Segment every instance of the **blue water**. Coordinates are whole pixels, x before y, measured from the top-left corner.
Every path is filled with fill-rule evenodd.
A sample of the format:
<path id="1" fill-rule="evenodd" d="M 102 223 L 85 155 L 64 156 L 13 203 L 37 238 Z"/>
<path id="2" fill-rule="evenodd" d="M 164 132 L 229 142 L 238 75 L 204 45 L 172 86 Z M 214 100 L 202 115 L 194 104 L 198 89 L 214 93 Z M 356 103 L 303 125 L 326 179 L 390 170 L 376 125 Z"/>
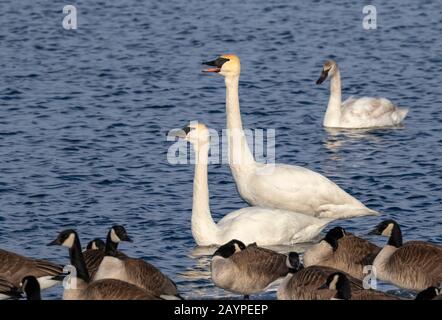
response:
<path id="1" fill-rule="evenodd" d="M 221 77 L 202 75 L 201 61 L 214 58 L 220 53 L 233 52 L 242 58 L 240 92 L 243 121 L 247 128 L 276 128 L 276 161 L 304 166 L 326 175 L 370 207 L 383 213 L 384 218 L 395 218 L 401 224 L 405 238 L 442 242 L 441 160 L 442 154 L 442 91 L 442 1 L 370 1 L 378 10 L 378 30 L 362 29 L 362 4 L 355 1 L 214 1 L 75 1 L 78 11 L 78 30 L 63 30 L 62 25 L 64 1 L 24 0 L 2 0 L 0 8 L 0 247 L 28 255 L 67 264 L 68 250 L 44 246 L 62 230 L 73 227 L 79 232 L 84 244 L 93 237 L 104 236 L 111 224 L 124 224 L 136 243 L 120 246 L 129 255 L 144 258 L 173 278 L 186 298 L 232 297 L 211 284 L 208 266 L 210 250 L 196 249 L 190 230 L 193 169 L 191 165 L 173 166 L 167 162 L 166 153 L 171 143 L 166 141 L 165 134 L 170 129 L 183 126 L 190 120 L 199 120 L 218 130 L 225 128 L 224 84 Z M 328 85 L 315 86 L 323 61 L 331 57 L 338 61 L 341 68 L 344 98 L 351 95 L 384 96 L 411 110 L 402 128 L 385 130 L 357 131 L 326 131 L 321 126 L 329 93 Z M 228 165 L 210 165 L 211 208 L 216 218 L 245 205 L 238 195 Z M 361 236 L 381 220 L 377 216 L 334 222 Z M 62 290 L 59 285 L 46 291 L 44 298 L 60 299 Z M 275 299 L 274 288 L 257 297 Z M 372 241 L 382 245 L 386 239 L 371 237 Z M 383 285 L 384 290 L 394 290 L 393 286 Z M 305 246 L 280 250 L 302 250 Z"/>

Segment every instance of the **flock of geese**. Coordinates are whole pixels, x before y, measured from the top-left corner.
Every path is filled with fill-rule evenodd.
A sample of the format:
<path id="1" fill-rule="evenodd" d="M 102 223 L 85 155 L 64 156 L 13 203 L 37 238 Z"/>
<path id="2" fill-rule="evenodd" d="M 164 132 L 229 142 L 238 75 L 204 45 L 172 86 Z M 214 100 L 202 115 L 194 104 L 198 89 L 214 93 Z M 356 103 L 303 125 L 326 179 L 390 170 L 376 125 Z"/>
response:
<path id="1" fill-rule="evenodd" d="M 393 220 L 385 220 L 373 230 L 373 234 L 388 236 L 388 243 L 381 248 L 338 227 L 329 230 L 323 239 L 305 251 L 301 259 L 296 251 L 286 255 L 261 247 L 273 245 L 287 245 L 311 241 L 333 220 L 380 214 L 366 206 L 323 175 L 302 167 L 283 164 L 264 164 L 256 162 L 248 146 L 242 124 L 239 105 L 239 93 L 240 59 L 234 55 L 222 55 L 215 60 L 203 63 L 212 67 L 203 71 L 221 74 L 225 79 L 229 163 L 239 194 L 250 205 L 225 215 L 217 224 L 212 218 L 209 202 L 208 175 L 208 158 L 210 147 L 210 130 L 202 123 L 192 122 L 183 129 L 170 131 L 169 135 L 188 141 L 195 150 L 195 168 L 191 225 L 193 237 L 198 246 L 220 246 L 213 255 L 210 266 L 212 281 L 216 286 L 245 297 L 264 291 L 278 279 L 282 279 L 277 292 L 277 299 L 400 299 L 395 296 L 372 289 L 365 289 L 366 266 L 372 266 L 373 276 L 407 290 L 418 292 L 416 299 L 441 299 L 442 269 L 442 249 L 440 245 L 417 241 L 403 243 L 399 225 Z M 64 287 L 63 298 L 73 300 L 182 299 L 175 283 L 158 269 L 142 259 L 130 257 L 117 249 L 120 241 L 132 242 L 123 226 L 115 225 L 109 231 L 105 242 L 99 239 L 92 240 L 83 252 L 78 234 L 72 229 L 63 231 L 49 244 L 68 247 L 71 270 L 67 273 L 62 266 L 46 261 L 26 257 L 0 249 L 0 298 L 20 298 L 24 296 L 31 300 L 41 299 L 41 290 L 62 282 Z M 339 66 L 333 61 L 326 61 L 317 84 L 331 78 L 331 94 L 324 120 L 325 127 L 358 128 L 395 126 L 402 122 L 408 111 L 383 98 L 350 98 L 342 103 Z"/>

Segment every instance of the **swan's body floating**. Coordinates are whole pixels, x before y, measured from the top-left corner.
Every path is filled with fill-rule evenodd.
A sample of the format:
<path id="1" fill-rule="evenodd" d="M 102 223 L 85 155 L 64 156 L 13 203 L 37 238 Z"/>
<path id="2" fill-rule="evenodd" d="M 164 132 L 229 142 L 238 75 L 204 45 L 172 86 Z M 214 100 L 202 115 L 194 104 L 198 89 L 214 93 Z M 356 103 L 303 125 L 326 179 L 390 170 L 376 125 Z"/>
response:
<path id="1" fill-rule="evenodd" d="M 382 127 L 394 126 L 400 124 L 404 119 L 408 113 L 408 109 L 396 107 L 390 100 L 384 98 L 364 97 L 357 99 L 351 97 L 341 103 L 341 87 L 340 72 L 337 64 L 334 60 L 329 60 L 324 63 L 323 70 L 320 77 L 317 81 L 317 84 L 322 84 L 329 76 L 331 83 L 331 92 L 329 101 L 323 124 L 326 127 L 341 128 L 359 128 Z"/>
<path id="2" fill-rule="evenodd" d="M 334 183 L 322 175 L 302 167 L 280 164 L 262 164 L 255 162 L 246 140 L 242 125 L 239 106 L 238 87 L 240 72 L 240 59 L 234 55 L 224 55 L 213 61 L 204 63 L 216 67 L 205 70 L 209 72 L 215 72 L 225 76 L 226 92 L 226 104 L 227 116 L 229 160 L 231 169 L 239 192 L 242 198 L 251 205 L 261 207 L 293 211 L 320 218 L 339 219 L 378 214 L 377 212 L 369 209 Z"/>
<path id="3" fill-rule="evenodd" d="M 309 241 L 319 233 L 331 219 L 320 219 L 307 215 L 290 211 L 257 207 L 248 207 L 237 210 L 228 214 L 217 223 L 213 221 L 210 210 L 209 203 L 208 176 L 208 154 L 210 146 L 210 132 L 204 124 L 191 122 L 190 126 L 171 134 L 183 138 L 192 143 L 196 154 L 195 159 L 195 171 L 193 195 L 192 222 L 192 233 L 197 245 L 204 246 L 226 243 L 232 239 L 237 239 L 246 243 L 251 243 L 255 242 L 260 245 L 268 245 L 289 244 Z"/>

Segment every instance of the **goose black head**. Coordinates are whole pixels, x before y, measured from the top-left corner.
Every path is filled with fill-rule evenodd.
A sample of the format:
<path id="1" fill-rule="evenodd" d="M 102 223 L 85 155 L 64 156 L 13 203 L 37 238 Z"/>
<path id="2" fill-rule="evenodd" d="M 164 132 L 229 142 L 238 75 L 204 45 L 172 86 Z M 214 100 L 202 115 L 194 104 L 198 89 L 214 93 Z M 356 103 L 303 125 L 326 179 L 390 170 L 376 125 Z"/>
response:
<path id="1" fill-rule="evenodd" d="M 40 285 L 37 279 L 33 276 L 27 276 L 23 278 L 21 285 L 22 291 L 25 293 L 27 300 L 41 300 L 41 294 Z"/>
<path id="2" fill-rule="evenodd" d="M 395 221 L 391 219 L 387 219 L 389 220 L 385 220 L 378 224 L 373 230 L 369 232 L 369 235 L 381 235 L 389 237 L 392 234 L 393 230 L 397 225 L 396 221 Z"/>
<path id="3" fill-rule="evenodd" d="M 96 238 L 89 242 L 86 247 L 87 250 L 104 250 L 105 248 L 105 242 L 102 240 L 98 238 Z"/>
<path id="4" fill-rule="evenodd" d="M 437 296 L 441 294 L 442 294 L 442 289 L 432 286 L 420 292 L 416 295 L 415 300 L 431 300 L 435 298 Z"/>
<path id="5" fill-rule="evenodd" d="M 338 240 L 345 236 L 346 234 L 346 232 L 344 228 L 340 227 L 335 227 L 331 229 L 327 232 L 327 233 L 323 240 L 327 242 L 333 249 L 333 251 L 337 250 L 338 246 Z"/>
<path id="6" fill-rule="evenodd" d="M 119 225 L 114 225 L 111 229 L 109 233 L 110 233 L 110 240 L 115 243 L 118 243 L 122 241 L 133 242 L 131 238 L 128 235 L 125 228 L 123 226 Z"/>
<path id="7" fill-rule="evenodd" d="M 290 252 L 287 257 L 287 267 L 289 268 L 289 272 L 294 273 L 302 269 L 303 267 L 302 263 L 300 262 L 300 258 L 298 253 L 296 252 Z"/>
<path id="8" fill-rule="evenodd" d="M 345 300 L 349 300 L 351 297 L 351 289 L 350 282 L 345 274 L 344 274 L 340 272 L 336 272 L 328 276 L 328 277 L 325 284 L 318 288 L 319 289 L 325 289 L 336 290 L 337 292 L 335 298 Z"/>
<path id="9" fill-rule="evenodd" d="M 246 247 L 244 243 L 238 240 L 234 239 L 221 246 L 217 249 L 213 255 L 214 257 L 216 256 L 220 256 L 224 258 L 228 258 L 234 254 L 243 250 L 247 248 Z"/>
<path id="10" fill-rule="evenodd" d="M 47 246 L 57 245 L 64 246 L 70 248 L 74 247 L 75 242 L 78 237 L 76 231 L 72 229 L 68 229 L 59 233 L 58 237 L 54 240 L 46 245 L 49 245 Z"/>
<path id="11" fill-rule="evenodd" d="M 391 219 L 380 222 L 370 233 L 369 231 L 369 235 L 380 235 L 384 236 L 389 237 L 388 244 L 389 245 L 396 247 L 401 247 L 403 243 L 401 242 L 403 241 L 402 236 L 401 230 L 397 222 Z"/>

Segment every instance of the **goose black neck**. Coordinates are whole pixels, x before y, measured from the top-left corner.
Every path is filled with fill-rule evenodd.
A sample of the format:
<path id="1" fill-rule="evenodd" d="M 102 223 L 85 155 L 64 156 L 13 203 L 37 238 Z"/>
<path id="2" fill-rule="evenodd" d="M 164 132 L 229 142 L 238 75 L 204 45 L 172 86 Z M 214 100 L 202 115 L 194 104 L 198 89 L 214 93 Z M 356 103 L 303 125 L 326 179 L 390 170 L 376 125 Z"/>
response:
<path id="1" fill-rule="evenodd" d="M 304 270 L 304 266 L 302 264 L 297 268 L 296 269 L 291 267 L 290 266 L 288 273 L 290 274 L 294 274 L 302 270 L 303 268 Z"/>
<path id="2" fill-rule="evenodd" d="M 398 248 L 402 246 L 403 242 L 402 238 L 402 234 L 400 228 L 396 223 L 393 227 L 391 234 L 388 241 L 388 245 L 394 246 L 394 247 Z"/>
<path id="3" fill-rule="evenodd" d="M 77 235 L 75 239 L 73 246 L 69 249 L 70 261 L 72 266 L 73 265 L 76 269 L 77 277 L 81 279 L 86 282 L 89 282 L 89 275 L 84 259 L 83 253 L 82 253 L 80 241 L 79 240 Z"/>
<path id="4" fill-rule="evenodd" d="M 30 290 L 26 291 L 26 296 L 27 300 L 41 300 L 41 294 L 39 286 L 38 288 L 32 288 L 32 290 Z"/>
<path id="5" fill-rule="evenodd" d="M 118 243 L 114 242 L 111 235 L 112 230 L 108 233 L 106 241 L 105 254 L 107 256 L 111 256 L 115 257 L 117 253 L 117 251 Z"/>
<path id="6" fill-rule="evenodd" d="M 337 299 L 344 300 L 350 300 L 351 298 L 351 289 L 350 282 L 346 279 L 340 284 L 340 288 L 337 290 L 336 297 Z"/>

